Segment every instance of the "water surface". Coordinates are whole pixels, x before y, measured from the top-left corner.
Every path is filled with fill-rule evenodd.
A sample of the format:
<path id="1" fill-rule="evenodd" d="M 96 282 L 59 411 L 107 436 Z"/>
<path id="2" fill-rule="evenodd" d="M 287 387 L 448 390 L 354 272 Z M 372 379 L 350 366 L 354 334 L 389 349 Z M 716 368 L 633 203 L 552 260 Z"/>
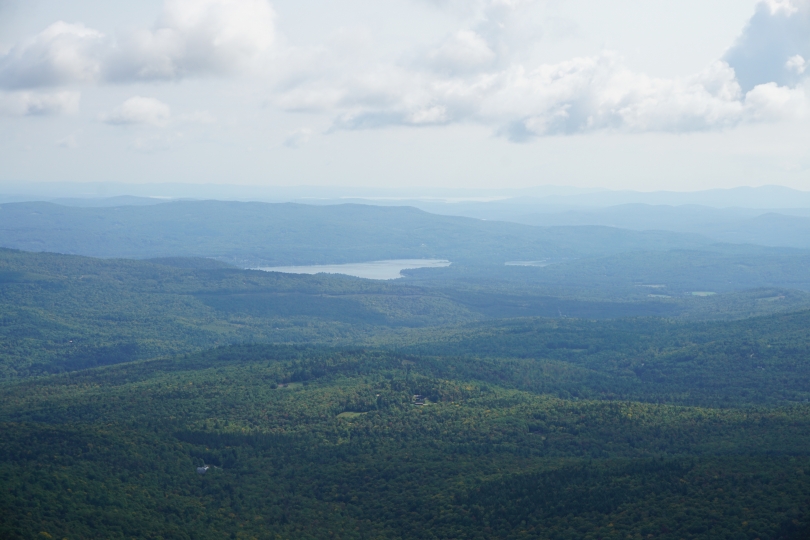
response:
<path id="1" fill-rule="evenodd" d="M 400 259 L 396 260 L 388 260 L 331 265 L 286 266 L 278 267 L 261 267 L 255 269 L 266 271 L 301 274 L 316 274 L 320 273 L 341 274 L 369 279 L 386 280 L 397 279 L 403 277 L 401 271 L 406 269 L 447 267 L 451 264 L 449 260 L 429 259 Z"/>
<path id="2" fill-rule="evenodd" d="M 551 263 L 546 260 L 541 260 L 537 261 L 508 261 L 504 263 L 507 266 L 522 266 L 543 267 L 547 266 Z"/>

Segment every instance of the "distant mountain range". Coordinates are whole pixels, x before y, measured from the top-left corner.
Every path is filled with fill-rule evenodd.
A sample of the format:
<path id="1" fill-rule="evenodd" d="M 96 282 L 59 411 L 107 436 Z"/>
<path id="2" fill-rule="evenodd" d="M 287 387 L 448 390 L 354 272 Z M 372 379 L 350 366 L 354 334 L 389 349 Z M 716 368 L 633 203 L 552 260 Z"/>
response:
<path id="1" fill-rule="evenodd" d="M 203 201 L 178 201 L 164 204 L 108 207 L 74 207 L 42 202 L 0 204 L 0 246 L 30 251 L 45 251 L 103 257 L 143 258 L 189 256 L 214 257 L 241 266 L 269 266 L 293 264 L 327 264 L 392 259 L 437 258 L 479 266 L 503 266 L 506 261 L 556 260 L 637 251 L 702 248 L 711 244 L 711 240 L 696 234 L 661 231 L 634 231 L 598 226 L 572 227 L 539 227 L 522 224 L 432 214 L 410 207 L 386 207 L 350 204 L 321 206 L 286 203 Z"/>
<path id="2" fill-rule="evenodd" d="M 175 184 L 86 184 L 53 183 L 49 184 L 0 184 L 0 203 L 46 201 L 62 207 L 87 208 L 116 208 L 159 205 L 205 199 L 245 201 L 295 202 L 309 206 L 336 206 L 348 204 L 383 207 L 412 207 L 433 214 L 547 227 L 608 227 L 638 231 L 663 231 L 701 235 L 709 241 L 807 249 L 810 245 L 810 193 L 778 186 L 746 187 L 688 192 L 659 191 L 655 192 L 592 190 L 555 186 L 520 189 L 490 190 L 330 188 L 310 187 L 277 188 L 273 187 Z M 577 256 L 583 254 L 579 247 L 556 246 L 550 250 L 557 256 Z M 3 245 L 36 247 L 38 240 L 18 236 Z M 332 263 L 347 260 L 344 256 L 326 261 L 313 255 L 304 258 L 311 261 Z M 677 247 L 690 247 L 696 241 L 692 239 L 676 241 Z M 159 255 L 176 255 L 174 251 L 161 251 Z M 126 251 L 134 256 L 142 256 L 140 251 Z M 672 248 L 672 236 L 663 244 Z M 294 257 L 282 256 L 285 265 Z M 72 253 L 85 252 L 74 246 Z M 409 256 L 420 256 L 412 248 Z M 593 253 L 593 245 L 584 252 Z M 128 216 L 132 211 L 120 211 Z"/>
<path id="3" fill-rule="evenodd" d="M 361 202 L 382 205 L 454 205 L 485 206 L 491 202 L 531 208 L 526 213 L 549 207 L 605 207 L 627 204 L 678 205 L 699 205 L 720 208 L 780 209 L 789 208 L 810 208 L 810 191 L 802 191 L 780 186 L 743 187 L 686 192 L 666 191 L 649 192 L 556 186 L 540 186 L 528 188 L 464 189 L 436 188 L 377 188 L 355 187 L 301 186 L 288 187 L 169 183 L 157 184 L 90 183 L 51 182 L 45 183 L 1 182 L 0 187 L 0 202 L 51 201 L 74 205 L 97 206 L 106 198 L 105 204 L 142 204 L 138 199 L 150 199 L 154 202 L 173 199 L 205 199 L 274 202 L 306 202 L 310 204 L 333 204 L 337 202 Z M 120 197 L 131 197 L 128 201 Z"/>
<path id="4" fill-rule="evenodd" d="M 570 210 L 558 212 L 533 213 L 514 217 L 510 221 L 543 226 L 599 225 L 634 230 L 660 230 L 701 234 L 720 242 L 739 243 L 802 248 L 810 248 L 810 211 L 793 209 L 783 210 L 779 212 L 748 209 L 718 209 L 701 206 L 658 206 L 635 204 L 630 204 L 603 208 Z"/>

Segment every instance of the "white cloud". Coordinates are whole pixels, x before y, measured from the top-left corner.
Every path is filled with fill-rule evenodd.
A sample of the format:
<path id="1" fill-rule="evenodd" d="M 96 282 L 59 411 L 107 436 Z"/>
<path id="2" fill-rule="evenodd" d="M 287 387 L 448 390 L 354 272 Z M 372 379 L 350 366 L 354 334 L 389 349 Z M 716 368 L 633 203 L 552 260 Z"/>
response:
<path id="1" fill-rule="evenodd" d="M 655 78 L 628 69 L 617 55 L 607 52 L 551 64 L 528 65 L 512 54 L 501 39 L 509 32 L 508 21 L 528 2 L 497 1 L 477 2 L 483 21 L 475 23 L 475 29 L 458 31 L 416 63 L 398 64 L 374 60 L 351 65 L 324 52 L 310 77 L 299 74 L 279 89 L 274 102 L 288 110 L 320 110 L 335 114 L 333 129 L 366 129 L 397 125 L 417 126 L 469 122 L 491 125 L 497 132 L 517 141 L 545 135 L 584 133 L 597 130 L 679 132 L 726 129 L 742 123 L 772 121 L 805 114 L 805 92 L 798 79 L 750 83 L 744 76 L 742 85 L 736 69 L 745 62 L 718 61 L 693 76 L 678 78 Z M 772 43 L 760 40 L 762 24 L 788 20 L 801 30 L 809 2 L 761 3 L 738 44 L 750 54 L 766 51 Z M 780 60 L 776 67 L 798 74 L 804 72 L 804 57 L 796 53 Z M 792 40 L 809 44 L 806 32 L 789 31 Z M 739 60 L 732 47 L 727 57 Z M 329 71 L 336 64 L 341 69 Z"/>
<path id="2" fill-rule="evenodd" d="M 407 123 L 415 125 L 422 125 L 441 124 L 445 123 L 449 120 L 447 108 L 440 106 L 433 106 L 424 108 L 411 112 L 406 119 Z"/>
<path id="3" fill-rule="evenodd" d="M 106 67 L 106 77 L 116 81 L 145 80 L 169 80 L 198 75 L 227 75 L 250 67 L 258 58 L 270 52 L 276 40 L 275 13 L 267 0 L 167 0 L 155 29 L 134 31 L 120 37 Z"/>
<path id="4" fill-rule="evenodd" d="M 0 57 L 0 88 L 31 88 L 101 82 L 122 82 L 152 80 L 173 80 L 202 75 L 229 75 L 251 67 L 272 49 L 276 39 L 274 10 L 266 0 L 166 0 L 162 14 L 154 28 L 131 31 L 113 38 L 79 24 L 56 22 L 35 36 L 16 44 Z"/>
<path id="5" fill-rule="evenodd" d="M 37 35 L 14 46 L 0 60 L 0 86 L 7 88 L 30 88 L 56 86 L 78 82 L 84 83 L 96 81 L 102 68 L 100 58 L 105 39 L 102 33 L 79 24 L 69 24 L 61 21 L 53 24 Z"/>
<path id="6" fill-rule="evenodd" d="M 747 93 L 745 102 L 747 114 L 754 120 L 763 121 L 770 121 L 805 116 L 807 111 L 807 97 L 803 88 L 791 88 L 779 86 L 775 83 L 767 83 L 756 87 Z"/>
<path id="7" fill-rule="evenodd" d="M 503 132 L 516 141 L 532 136 L 565 133 L 576 133 L 602 129 L 616 129 L 633 132 L 650 131 L 691 131 L 726 127 L 740 121 L 743 108 L 739 88 L 729 67 L 719 63 L 692 77 L 684 79 L 658 79 L 631 72 L 610 54 L 593 58 L 581 58 L 559 64 L 542 66 L 533 71 L 513 70 L 502 75 L 509 82 L 495 83 L 496 91 L 486 96 L 482 104 L 482 113 L 495 121 L 499 118 L 511 119 Z"/>
<path id="8" fill-rule="evenodd" d="M 478 71 L 490 66 L 495 59 L 496 55 L 482 37 L 472 30 L 463 30 L 458 32 L 436 49 L 428 53 L 428 60 L 437 69 L 451 73 Z"/>
<path id="9" fill-rule="evenodd" d="M 789 58 L 785 64 L 785 66 L 789 71 L 793 72 L 798 75 L 803 74 L 807 66 L 807 62 L 801 55 L 797 54 Z"/>
<path id="10" fill-rule="evenodd" d="M 657 78 L 630 70 L 618 55 L 608 52 L 539 65 L 517 48 L 529 45 L 511 37 L 527 7 L 537 0 L 437 0 L 432 2 L 467 13 L 465 26 L 428 46 L 414 45 L 396 57 L 378 52 L 371 33 L 360 28 L 343 28 L 326 37 L 323 46 L 303 47 L 282 46 L 276 30 L 276 15 L 268 0 L 166 0 L 155 25 L 110 37 L 79 24 L 55 23 L 31 39 L 22 41 L 0 56 L 0 87 L 17 90 L 0 96 L 0 105 L 6 114 L 49 114 L 77 110 L 78 93 L 35 94 L 22 89 L 75 85 L 179 80 L 196 76 L 226 76 L 255 69 L 272 70 L 274 84 L 267 101 L 287 111 L 313 111 L 333 116 L 333 130 L 378 128 L 393 125 L 426 126 L 468 122 L 483 124 L 516 141 L 538 136 L 581 133 L 599 130 L 683 132 L 724 129 L 746 122 L 764 122 L 805 114 L 806 58 L 810 58 L 810 0 L 761 0 L 743 33 L 722 59 L 691 77 Z M 206 111 L 172 117 L 169 106 L 153 98 L 135 96 L 101 118 L 107 123 L 167 126 L 170 122 L 211 123 L 216 120 Z M 312 133 L 301 130 L 289 134 L 284 144 L 293 148 L 305 143 Z"/>
<path id="11" fill-rule="evenodd" d="M 364 129 L 398 125 L 426 125 L 469 122 L 491 125 L 500 133 L 516 141 L 547 135 L 580 133 L 598 130 L 685 132 L 728 128 L 744 122 L 773 120 L 801 113 L 804 92 L 774 85 L 758 87 L 746 95 L 742 91 L 731 68 L 720 60 L 700 73 L 681 79 L 654 78 L 631 71 L 614 54 L 605 54 L 595 57 L 584 57 L 528 69 L 519 64 L 501 70 L 460 77 L 446 77 L 440 74 L 377 66 L 377 70 L 344 80 L 340 87 L 317 79 L 294 87 L 282 95 L 281 103 L 293 109 L 303 106 L 297 99 L 305 98 L 307 104 L 319 103 L 326 110 L 339 110 L 333 129 Z"/>
<path id="12" fill-rule="evenodd" d="M 791 62 L 798 57 L 803 59 L 810 57 L 810 0 L 767 0 L 758 4 L 756 12 L 736 42 L 727 52 L 724 57 L 734 70 L 743 90 L 748 91 L 758 85 L 773 82 L 779 85 L 794 85 L 798 83 L 803 72 L 796 69 L 796 64 Z"/>
<path id="13" fill-rule="evenodd" d="M 102 116 L 102 120 L 108 124 L 119 125 L 125 125 L 142 124 L 163 127 L 167 125 L 170 118 L 170 107 L 166 104 L 156 99 L 138 96 L 136 96 L 127 100 L 121 105 L 108 114 Z"/>
<path id="14" fill-rule="evenodd" d="M 74 114 L 78 112 L 81 93 L 72 91 L 62 91 L 43 93 L 24 91 L 15 91 L 13 92 L 0 92 L 0 114 L 10 116 L 45 116 L 65 114 Z"/>
<path id="15" fill-rule="evenodd" d="M 769 9 L 772 15 L 780 13 L 791 15 L 798 11 L 797 2 L 793 0 L 763 0 L 763 4 Z"/>

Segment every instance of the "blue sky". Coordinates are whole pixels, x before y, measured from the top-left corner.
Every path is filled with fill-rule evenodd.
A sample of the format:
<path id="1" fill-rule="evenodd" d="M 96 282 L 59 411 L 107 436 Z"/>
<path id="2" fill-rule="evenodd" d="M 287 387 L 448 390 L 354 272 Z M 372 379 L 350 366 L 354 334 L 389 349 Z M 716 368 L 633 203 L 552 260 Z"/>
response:
<path id="1" fill-rule="evenodd" d="M 114 1 L 0 0 L 0 182 L 74 181 L 175 182 L 262 185 L 521 187 L 547 184 L 646 190 L 777 184 L 810 190 L 810 134 L 806 83 L 810 72 L 810 0 L 736 0 L 700 1 L 618 0 L 609 3 L 584 0 L 409 0 L 325 2 L 321 0 L 147 0 L 139 3 Z"/>

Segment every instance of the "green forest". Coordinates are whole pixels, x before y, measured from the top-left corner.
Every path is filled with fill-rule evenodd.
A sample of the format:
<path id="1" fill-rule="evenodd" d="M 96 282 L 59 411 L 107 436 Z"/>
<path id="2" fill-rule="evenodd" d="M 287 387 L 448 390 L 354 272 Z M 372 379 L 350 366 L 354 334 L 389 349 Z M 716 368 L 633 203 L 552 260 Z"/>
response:
<path id="1" fill-rule="evenodd" d="M 4 436 L 0 445 L 4 537 L 117 538 L 610 538 L 803 538 L 808 530 L 810 406 L 786 403 L 775 407 L 706 408 L 622 400 L 568 399 L 481 382 L 487 375 L 473 370 L 459 357 L 429 359 L 379 350 L 296 346 L 245 345 L 159 360 L 142 361 L 7 384 L 0 411 Z M 461 368 L 468 372 L 454 380 L 442 375 Z M 205 474 L 195 472 L 202 465 L 211 466 Z"/>
<path id="2" fill-rule="evenodd" d="M 510 268 L 500 275 L 471 259 L 446 269 L 414 270 L 401 280 L 377 281 L 327 274 L 305 275 L 249 270 L 212 258 L 164 256 L 140 260 L 0 249 L 0 537 L 12 539 L 523 539 L 802 540 L 810 537 L 810 310 L 803 251 L 771 253 L 758 264 L 741 264 L 759 248 L 671 249 L 652 257 L 642 244 L 630 254 L 595 253 L 542 268 Z M 692 266 L 693 274 L 674 274 L 679 261 Z M 717 278 L 705 288 L 693 286 L 708 275 Z"/>

